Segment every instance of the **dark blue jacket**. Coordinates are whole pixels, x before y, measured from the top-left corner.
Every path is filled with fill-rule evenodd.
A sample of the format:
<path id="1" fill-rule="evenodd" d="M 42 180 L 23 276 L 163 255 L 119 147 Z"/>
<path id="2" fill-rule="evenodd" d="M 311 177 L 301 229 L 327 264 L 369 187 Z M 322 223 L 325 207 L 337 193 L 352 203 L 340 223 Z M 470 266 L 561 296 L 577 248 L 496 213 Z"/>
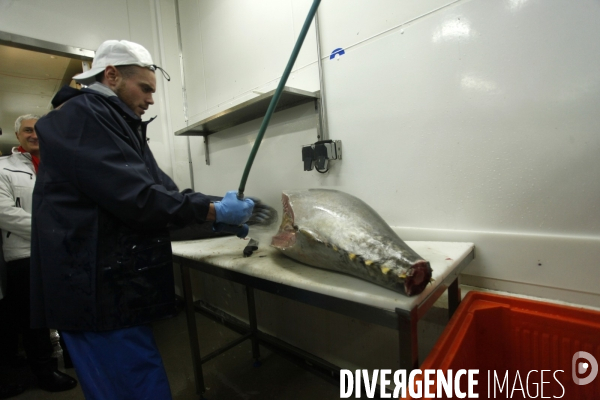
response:
<path id="1" fill-rule="evenodd" d="M 69 330 L 109 330 L 142 324 L 173 315 L 175 300 L 171 250 L 168 229 L 169 224 L 184 225 L 205 220 L 210 202 L 210 197 L 187 190 L 180 193 L 173 181 L 160 170 L 147 144 L 146 124 L 115 96 L 108 96 L 89 89 L 77 90 L 65 87 L 54 97 L 53 106 L 62 105 L 36 122 L 36 130 L 40 142 L 41 162 L 33 195 L 32 241 L 31 264 L 32 326 Z"/>

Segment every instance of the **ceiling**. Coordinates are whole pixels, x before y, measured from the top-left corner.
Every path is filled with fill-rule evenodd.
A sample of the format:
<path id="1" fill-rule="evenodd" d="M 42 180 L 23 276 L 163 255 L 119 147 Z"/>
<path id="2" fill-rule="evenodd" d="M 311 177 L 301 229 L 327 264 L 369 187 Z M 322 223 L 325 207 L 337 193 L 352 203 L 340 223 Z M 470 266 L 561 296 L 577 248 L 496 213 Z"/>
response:
<path id="1" fill-rule="evenodd" d="M 4 154 L 9 154 L 11 147 L 18 144 L 14 132 L 14 122 L 18 116 L 26 114 L 35 114 L 42 115 L 51 110 L 51 99 L 61 86 L 71 84 L 71 78 L 82 71 L 82 61 L 75 59 L 28 50 L 0 45 L 0 124 L 2 131 L 0 138 L 0 151 Z"/>

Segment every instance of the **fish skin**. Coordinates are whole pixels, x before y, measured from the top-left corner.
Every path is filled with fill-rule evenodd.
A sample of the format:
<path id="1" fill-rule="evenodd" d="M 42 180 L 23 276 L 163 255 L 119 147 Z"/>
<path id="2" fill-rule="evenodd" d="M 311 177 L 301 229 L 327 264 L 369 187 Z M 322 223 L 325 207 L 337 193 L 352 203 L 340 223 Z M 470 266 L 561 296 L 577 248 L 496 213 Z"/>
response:
<path id="1" fill-rule="evenodd" d="M 403 242 L 385 221 L 368 205 L 358 198 L 340 191 L 325 189 L 310 189 L 297 191 L 284 191 L 282 195 L 283 215 L 279 231 L 272 239 L 271 245 L 279 250 L 288 257 L 309 265 L 339 272 L 346 273 L 409 296 L 420 294 L 431 280 L 432 270 L 429 263 Z"/>

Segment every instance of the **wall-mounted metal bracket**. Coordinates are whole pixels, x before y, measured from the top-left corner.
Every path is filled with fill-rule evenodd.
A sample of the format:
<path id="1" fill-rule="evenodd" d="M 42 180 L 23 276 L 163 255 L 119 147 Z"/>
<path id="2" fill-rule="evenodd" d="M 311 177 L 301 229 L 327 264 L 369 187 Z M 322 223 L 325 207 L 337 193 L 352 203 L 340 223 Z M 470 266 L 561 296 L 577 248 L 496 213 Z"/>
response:
<path id="1" fill-rule="evenodd" d="M 313 144 L 302 146 L 302 157 L 305 171 L 311 171 L 314 167 L 318 172 L 323 173 L 327 172 L 329 169 L 329 161 L 334 160 L 342 160 L 342 145 L 341 140 L 322 140 Z"/>

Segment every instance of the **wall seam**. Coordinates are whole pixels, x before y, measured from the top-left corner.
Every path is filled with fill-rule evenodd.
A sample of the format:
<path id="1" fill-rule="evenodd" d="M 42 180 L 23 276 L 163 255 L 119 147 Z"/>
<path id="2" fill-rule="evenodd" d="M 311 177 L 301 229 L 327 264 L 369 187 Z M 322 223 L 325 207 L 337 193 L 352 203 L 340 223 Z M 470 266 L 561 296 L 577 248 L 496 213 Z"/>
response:
<path id="1" fill-rule="evenodd" d="M 167 131 L 166 133 L 170 159 L 171 169 L 172 170 L 171 174 L 174 178 L 176 169 L 175 164 L 174 140 L 171 132 L 173 132 L 171 114 L 168 105 L 169 91 L 168 84 L 162 84 L 163 90 L 162 95 L 163 97 L 161 107 L 163 110 L 165 116 L 166 122 L 165 121 Z M 152 10 L 154 12 L 155 22 L 156 43 L 158 47 L 159 57 L 161 61 L 161 65 L 166 65 L 166 61 L 164 51 L 165 46 L 164 46 L 162 30 L 162 20 L 160 16 L 160 0 L 154 0 Z"/>

